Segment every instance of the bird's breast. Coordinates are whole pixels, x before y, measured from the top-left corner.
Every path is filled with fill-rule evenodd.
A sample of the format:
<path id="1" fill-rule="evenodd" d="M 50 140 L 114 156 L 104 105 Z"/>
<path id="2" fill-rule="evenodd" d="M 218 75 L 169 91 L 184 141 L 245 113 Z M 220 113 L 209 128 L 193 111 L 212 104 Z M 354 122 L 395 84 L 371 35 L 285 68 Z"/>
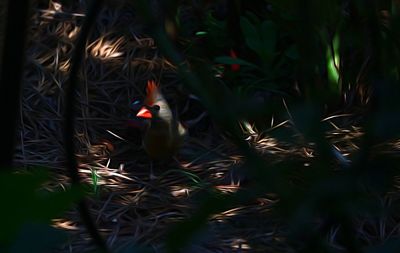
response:
<path id="1" fill-rule="evenodd" d="M 175 143 L 172 136 L 166 131 L 157 131 L 149 130 L 144 137 L 143 143 L 145 151 L 146 151 L 151 158 L 156 159 L 166 159 L 172 156 L 176 152 L 179 147 L 175 145 Z"/>

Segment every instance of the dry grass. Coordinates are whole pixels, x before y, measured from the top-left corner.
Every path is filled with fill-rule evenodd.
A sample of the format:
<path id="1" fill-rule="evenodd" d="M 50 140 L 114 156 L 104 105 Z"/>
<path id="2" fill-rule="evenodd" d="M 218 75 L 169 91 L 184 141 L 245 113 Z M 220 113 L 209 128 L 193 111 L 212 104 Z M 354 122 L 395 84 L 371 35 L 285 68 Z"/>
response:
<path id="1" fill-rule="evenodd" d="M 87 47 L 87 55 L 82 72 L 81 89 L 77 95 L 78 112 L 76 126 L 77 154 L 81 175 L 88 184 L 93 184 L 93 173 L 98 174 L 97 193 L 91 198 L 90 205 L 92 216 L 111 248 L 118 250 L 135 243 L 150 246 L 158 252 L 163 252 L 163 240 L 170 226 L 190 216 L 196 208 L 196 196 L 201 194 L 204 187 L 213 187 L 227 194 L 240 188 L 242 177 L 231 172 L 243 162 L 243 158 L 233 146 L 206 119 L 207 129 L 194 131 L 194 137 L 183 149 L 176 162 L 155 166 L 156 180 L 149 180 L 149 162 L 136 139 L 130 138 L 126 123 L 129 116 L 129 105 L 133 98 L 142 97 L 145 83 L 149 79 L 159 80 L 169 100 L 185 100 L 184 90 L 179 86 L 179 79 L 173 66 L 159 54 L 151 38 L 146 37 L 143 29 L 128 10 L 123 12 L 116 8 L 110 8 L 102 12 Z M 63 91 L 70 64 L 70 56 L 82 17 L 80 13 L 62 12 L 62 6 L 54 5 L 50 9 L 37 11 L 32 21 L 31 38 L 28 51 L 29 56 L 25 72 L 21 113 L 18 150 L 15 156 L 17 163 L 25 165 L 41 165 L 51 168 L 55 175 L 54 187 L 64 187 L 68 182 L 65 169 L 62 136 Z M 240 206 L 215 215 L 210 219 L 207 227 L 194 242 L 188 252 L 295 252 L 285 244 L 286 233 L 285 226 L 269 214 L 276 201 L 266 196 L 244 206 Z M 259 133 L 248 124 L 243 131 L 251 145 L 265 157 L 279 160 L 289 156 L 303 160 L 305 167 L 314 157 L 313 145 L 299 142 L 287 143 L 280 142 L 269 135 L 276 128 L 294 128 L 289 120 L 281 123 L 277 123 L 268 131 Z M 346 163 L 353 152 L 359 148 L 357 142 L 363 130 L 350 124 L 349 115 L 323 120 L 333 129 L 326 134 L 337 153 L 338 163 Z M 64 217 L 54 220 L 54 225 L 70 232 L 70 242 L 61 248 L 59 252 L 88 252 L 92 246 L 75 210 L 71 210 Z M 109 132 L 125 137 L 125 141 L 117 138 Z M 361 226 L 368 226 L 363 220 Z"/>

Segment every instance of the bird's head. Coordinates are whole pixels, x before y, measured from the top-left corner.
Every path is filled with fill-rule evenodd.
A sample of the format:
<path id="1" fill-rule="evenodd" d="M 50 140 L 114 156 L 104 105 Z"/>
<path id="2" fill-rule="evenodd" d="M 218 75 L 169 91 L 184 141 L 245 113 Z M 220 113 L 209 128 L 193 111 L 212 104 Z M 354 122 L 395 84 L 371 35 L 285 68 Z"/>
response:
<path id="1" fill-rule="evenodd" d="M 146 96 L 144 100 L 144 104 L 141 108 L 136 115 L 138 118 L 149 119 L 153 121 L 162 121 L 169 122 L 173 119 L 171 110 L 167 102 L 161 93 L 158 87 L 152 79 L 147 82 L 146 92 Z"/>

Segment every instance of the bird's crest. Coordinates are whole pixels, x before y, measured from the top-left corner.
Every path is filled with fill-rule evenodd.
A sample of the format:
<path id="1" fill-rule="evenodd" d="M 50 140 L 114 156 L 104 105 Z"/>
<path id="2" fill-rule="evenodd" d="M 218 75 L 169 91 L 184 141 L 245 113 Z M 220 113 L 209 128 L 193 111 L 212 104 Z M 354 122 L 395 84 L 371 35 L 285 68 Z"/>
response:
<path id="1" fill-rule="evenodd" d="M 156 98 L 159 92 L 158 89 L 158 84 L 157 86 L 154 80 L 148 80 L 146 90 L 146 98 L 145 103 L 150 106 L 154 104 L 156 100 Z"/>

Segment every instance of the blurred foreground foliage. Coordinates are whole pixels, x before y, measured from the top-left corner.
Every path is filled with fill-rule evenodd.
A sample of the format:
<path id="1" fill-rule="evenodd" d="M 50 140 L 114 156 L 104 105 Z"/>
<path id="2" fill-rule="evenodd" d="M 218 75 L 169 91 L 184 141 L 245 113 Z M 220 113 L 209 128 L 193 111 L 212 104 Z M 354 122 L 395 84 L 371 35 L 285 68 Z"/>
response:
<path id="1" fill-rule="evenodd" d="M 0 173 L 0 195 L 3 204 L 0 210 L 1 223 L 0 238 L 0 252 L 49 252 L 53 249 L 57 248 L 61 243 L 65 243 L 68 238 L 66 233 L 52 227 L 51 224 L 52 219 L 59 217 L 83 196 L 83 191 L 77 188 L 65 189 L 61 189 L 58 191 L 51 191 L 44 188 L 51 178 L 47 170 L 43 168 L 34 168 L 29 171 L 21 171 L 16 173 L 4 172 Z"/>
<path id="2" fill-rule="evenodd" d="M 333 240 L 343 252 L 374 252 L 378 247 L 381 252 L 397 252 L 398 241 L 379 240 L 366 242 L 357 237 L 359 230 L 355 222 L 355 218 L 368 217 L 372 220 L 380 220 L 396 213 L 398 202 L 388 206 L 381 203 L 396 189 L 395 180 L 398 175 L 398 157 L 378 153 L 374 146 L 399 138 L 399 75 L 398 12 L 400 5 L 395 1 L 289 1 L 217 1 L 211 8 L 206 0 L 199 4 L 198 30 L 193 32 L 190 39 L 178 41 L 176 37 L 185 22 L 179 19 L 180 1 L 170 1 L 170 10 L 163 21 L 154 15 L 146 1 L 139 1 L 138 5 L 146 21 L 152 24 L 152 33 L 160 49 L 179 69 L 182 79 L 190 90 L 200 98 L 212 116 L 223 128 L 245 156 L 247 161 L 242 168 L 252 179 L 250 191 L 243 189 L 229 196 L 223 196 L 211 191 L 195 215 L 173 229 L 167 242 L 170 252 L 176 252 L 186 246 L 211 215 L 220 211 L 253 200 L 267 193 L 274 194 L 280 199 L 274 214 L 289 226 L 291 232 L 287 242 L 297 252 L 338 252 L 331 244 Z M 281 161 L 265 161 L 243 140 L 238 122 L 244 119 L 257 124 L 258 129 L 267 129 L 265 124 L 272 115 L 278 118 L 284 118 L 288 116 L 305 143 L 314 143 L 316 156 L 305 171 L 302 162 L 288 158 Z M 359 123 L 365 130 L 360 147 L 353 156 L 350 165 L 337 163 L 334 149 L 325 137 L 325 127 L 322 118 L 337 113 L 351 113 L 363 115 Z M 297 170 L 301 170 L 301 183 L 293 184 L 291 174 Z M 294 140 L 294 136 L 272 135 L 279 140 Z M 328 236 L 336 228 L 337 232 L 333 239 Z M 282 106 L 282 97 L 287 103 L 287 109 Z M 260 102 L 256 97 L 261 95 L 265 97 Z M 167 26 L 173 26 L 178 32 L 171 33 L 172 28 Z M 367 247 L 374 244 L 381 245 L 371 248 Z M 183 55 L 181 48 L 187 49 Z"/>
<path id="3" fill-rule="evenodd" d="M 398 252 L 400 243 L 395 224 L 385 224 L 394 227 L 395 235 L 366 242 L 357 237 L 358 229 L 355 219 L 366 218 L 378 222 L 385 222 L 385 217 L 398 217 L 398 191 L 396 183 L 399 173 L 399 157 L 377 152 L 376 145 L 399 139 L 400 115 L 399 50 L 399 1 L 341 1 L 335 0 L 281 1 L 204 1 L 163 1 L 163 14 L 155 13 L 148 0 L 133 3 L 149 28 L 161 52 L 177 67 L 181 78 L 189 90 L 198 96 L 213 118 L 222 128 L 247 159 L 241 168 L 251 179 L 250 185 L 233 194 L 223 195 L 212 190 L 206 191 L 195 215 L 171 229 L 166 242 L 169 252 L 178 252 L 188 246 L 212 215 L 272 193 L 279 201 L 273 214 L 289 227 L 287 243 L 297 252 Z M 73 191 L 46 193 L 39 189 L 47 180 L 42 171 L 28 174 L 5 173 L 1 177 L 2 211 L 1 248 L 13 252 L 21 252 L 15 242 L 32 240 L 33 231 L 44 231 L 57 243 L 59 239 L 46 224 L 81 195 Z M 287 159 L 276 161 L 264 160 L 244 139 L 238 122 L 245 120 L 255 123 L 260 131 L 267 128 L 271 116 L 283 119 L 288 117 L 305 143 L 313 143 L 315 150 L 313 162 L 305 169 L 302 161 Z M 349 165 L 338 164 L 334 150 L 325 137 L 323 118 L 334 113 L 354 113 L 362 116 L 358 123 L 364 130 L 360 146 Z M 292 141 L 292 136 L 272 132 L 273 137 L 279 140 Z M 188 5 L 194 10 L 189 17 L 183 12 Z M 301 171 L 300 179 L 293 184 L 293 175 Z M 282 99 L 286 101 L 287 109 L 282 104 Z M 337 247 L 332 247 L 332 240 Z"/>

